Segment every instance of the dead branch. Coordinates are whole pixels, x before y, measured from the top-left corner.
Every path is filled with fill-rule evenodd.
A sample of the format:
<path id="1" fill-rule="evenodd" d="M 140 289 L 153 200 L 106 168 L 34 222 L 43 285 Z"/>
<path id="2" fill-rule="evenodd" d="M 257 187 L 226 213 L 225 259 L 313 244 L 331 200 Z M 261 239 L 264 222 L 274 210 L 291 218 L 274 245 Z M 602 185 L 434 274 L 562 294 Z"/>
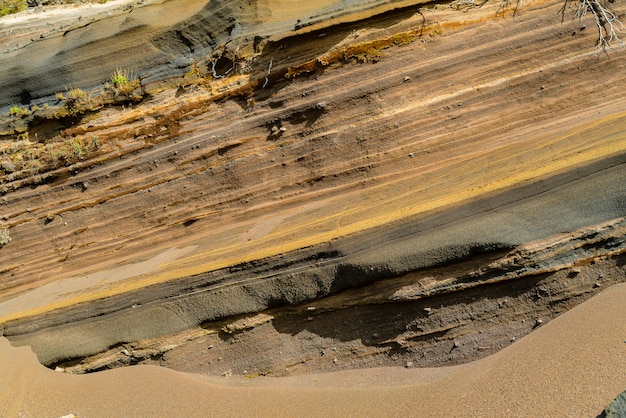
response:
<path id="1" fill-rule="evenodd" d="M 620 33 L 624 33 L 626 29 L 623 24 L 614 13 L 602 4 L 600 0 L 576 0 L 577 7 L 573 17 L 582 21 L 586 16 L 589 11 L 593 17 L 598 30 L 598 41 L 596 45 L 597 52 L 606 52 L 606 49 L 610 47 L 612 43 L 623 43 L 619 36 Z M 559 12 L 564 20 L 565 12 L 568 5 L 572 0 L 565 0 Z"/>

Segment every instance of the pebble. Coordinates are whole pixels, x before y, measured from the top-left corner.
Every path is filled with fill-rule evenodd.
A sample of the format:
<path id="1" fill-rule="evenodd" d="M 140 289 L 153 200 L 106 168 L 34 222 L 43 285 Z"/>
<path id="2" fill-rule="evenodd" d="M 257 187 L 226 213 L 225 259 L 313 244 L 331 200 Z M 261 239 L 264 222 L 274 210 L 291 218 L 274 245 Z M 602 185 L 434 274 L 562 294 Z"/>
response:
<path id="1" fill-rule="evenodd" d="M 594 283 L 593 288 L 597 288 L 601 287 L 600 283 L 596 283 L 598 282 Z"/>
<path id="2" fill-rule="evenodd" d="M 223 378 L 224 377 L 231 377 L 232 375 L 232 370 L 230 369 L 227 370 L 222 373 Z"/>
<path id="3" fill-rule="evenodd" d="M 431 314 L 432 312 L 432 308 L 428 307 L 426 307 L 422 310 L 428 314 Z"/>
<path id="4" fill-rule="evenodd" d="M 409 368 L 413 367 L 414 363 L 413 365 L 413 362 L 409 361 L 407 361 L 405 365 L 405 368 Z"/>
<path id="5" fill-rule="evenodd" d="M 411 80 L 411 77 L 407 76 L 405 76 L 403 80 L 405 82 L 407 82 Z"/>
<path id="6" fill-rule="evenodd" d="M 459 342 L 455 341 L 453 344 L 453 348 L 459 348 L 460 346 Z"/>

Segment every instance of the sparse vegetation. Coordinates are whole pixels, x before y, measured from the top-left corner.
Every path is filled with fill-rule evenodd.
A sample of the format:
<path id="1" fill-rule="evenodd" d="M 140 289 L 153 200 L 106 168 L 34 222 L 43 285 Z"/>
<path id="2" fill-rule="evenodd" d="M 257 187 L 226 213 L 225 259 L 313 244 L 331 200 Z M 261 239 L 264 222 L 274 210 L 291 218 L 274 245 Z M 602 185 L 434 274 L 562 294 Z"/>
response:
<path id="1" fill-rule="evenodd" d="M 88 109 L 91 99 L 84 91 L 79 88 L 70 88 L 67 92 L 67 96 L 65 99 L 65 105 L 67 109 L 70 114 L 80 113 L 84 113 Z"/>
<path id="2" fill-rule="evenodd" d="M 140 87 L 140 83 L 138 79 L 132 76 L 126 71 L 121 70 L 117 69 L 111 77 L 112 90 L 118 95 L 129 96 L 137 89 Z"/>
<path id="3" fill-rule="evenodd" d="M 29 111 L 26 109 L 22 108 L 18 106 L 12 106 L 10 109 L 10 115 L 17 116 L 21 116 L 28 115 Z"/>
<path id="4" fill-rule="evenodd" d="M 26 9 L 28 5 L 26 0 L 0 0 L 0 16 L 4 16 L 6 15 L 20 12 Z"/>
<path id="5" fill-rule="evenodd" d="M 0 229 L 0 248 L 5 245 L 9 243 L 12 239 L 10 236 L 8 227 L 3 229 Z"/>

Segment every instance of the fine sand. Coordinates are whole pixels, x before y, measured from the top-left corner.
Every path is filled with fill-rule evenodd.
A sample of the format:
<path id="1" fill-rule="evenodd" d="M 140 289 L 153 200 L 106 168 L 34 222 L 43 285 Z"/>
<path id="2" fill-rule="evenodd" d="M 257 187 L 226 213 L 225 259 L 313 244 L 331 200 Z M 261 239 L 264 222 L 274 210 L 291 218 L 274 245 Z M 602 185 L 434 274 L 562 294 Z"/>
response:
<path id="1" fill-rule="evenodd" d="M 149 366 L 138 366 L 86 375 L 67 375 L 44 368 L 28 348 L 12 348 L 6 339 L 0 339 L 0 416 L 59 417 L 70 413 L 79 416 L 134 416 L 428 416 L 485 416 L 582 417 L 596 416 L 615 396 L 626 388 L 626 284 L 611 288 L 554 320 L 491 357 L 461 366 L 432 369 L 385 368 L 283 378 L 262 377 L 251 379 L 237 377 L 211 378 Z"/>

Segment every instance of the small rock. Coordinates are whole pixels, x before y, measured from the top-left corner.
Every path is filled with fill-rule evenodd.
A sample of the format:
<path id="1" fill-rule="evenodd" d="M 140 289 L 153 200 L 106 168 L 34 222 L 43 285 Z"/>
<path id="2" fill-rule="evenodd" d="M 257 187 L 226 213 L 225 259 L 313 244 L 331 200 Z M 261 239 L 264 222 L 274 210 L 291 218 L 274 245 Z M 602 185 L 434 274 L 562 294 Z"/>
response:
<path id="1" fill-rule="evenodd" d="M 209 350 L 213 348 L 215 346 L 211 345 L 210 345 L 206 348 Z"/>
<path id="2" fill-rule="evenodd" d="M 224 377 L 231 377 L 232 375 L 232 370 L 230 369 L 227 370 L 222 373 L 223 378 Z"/>
<path id="3" fill-rule="evenodd" d="M 65 369 L 58 366 L 53 370 L 56 372 L 64 372 L 65 370 Z"/>
<path id="4" fill-rule="evenodd" d="M 593 288 L 597 288 L 601 287 L 601 284 L 596 282 L 595 284 L 594 282 Z"/>
<path id="5" fill-rule="evenodd" d="M 411 77 L 407 76 L 405 76 L 403 80 L 403 82 L 407 82 L 411 80 Z"/>
<path id="6" fill-rule="evenodd" d="M 510 341 L 513 342 L 517 339 L 515 337 L 511 337 Z"/>
<path id="7" fill-rule="evenodd" d="M 336 358 L 334 358 L 333 361 L 334 364 L 337 364 L 338 363 L 338 359 Z"/>
<path id="8" fill-rule="evenodd" d="M 407 361 L 405 365 L 405 368 L 409 368 L 413 367 L 414 363 L 413 365 L 413 362 L 409 361 Z"/>
<path id="9" fill-rule="evenodd" d="M 54 214 L 50 213 L 48 215 L 47 213 L 46 220 L 49 222 L 53 221 L 55 216 Z"/>
<path id="10" fill-rule="evenodd" d="M 459 348 L 460 346 L 459 342 L 455 341 L 453 344 L 453 348 Z"/>
<path id="11" fill-rule="evenodd" d="M 127 349 L 122 349 L 121 353 L 127 356 L 130 356 L 131 355 L 128 351 Z"/>
<path id="12" fill-rule="evenodd" d="M 286 127 L 282 127 L 279 129 L 281 133 L 283 133 L 287 131 L 287 128 Z"/>
<path id="13" fill-rule="evenodd" d="M 409 153 L 408 156 L 411 158 L 413 158 L 414 154 L 413 153 Z"/>
<path id="14" fill-rule="evenodd" d="M 280 129 L 276 126 L 272 126 L 271 131 L 273 133 L 277 133 L 279 130 Z"/>
<path id="15" fill-rule="evenodd" d="M 425 313 L 430 314 L 432 313 L 432 308 L 428 307 L 426 307 L 423 309 Z"/>
<path id="16" fill-rule="evenodd" d="M 316 109 L 321 110 L 325 110 L 327 106 L 326 102 L 320 102 L 316 104 Z"/>

